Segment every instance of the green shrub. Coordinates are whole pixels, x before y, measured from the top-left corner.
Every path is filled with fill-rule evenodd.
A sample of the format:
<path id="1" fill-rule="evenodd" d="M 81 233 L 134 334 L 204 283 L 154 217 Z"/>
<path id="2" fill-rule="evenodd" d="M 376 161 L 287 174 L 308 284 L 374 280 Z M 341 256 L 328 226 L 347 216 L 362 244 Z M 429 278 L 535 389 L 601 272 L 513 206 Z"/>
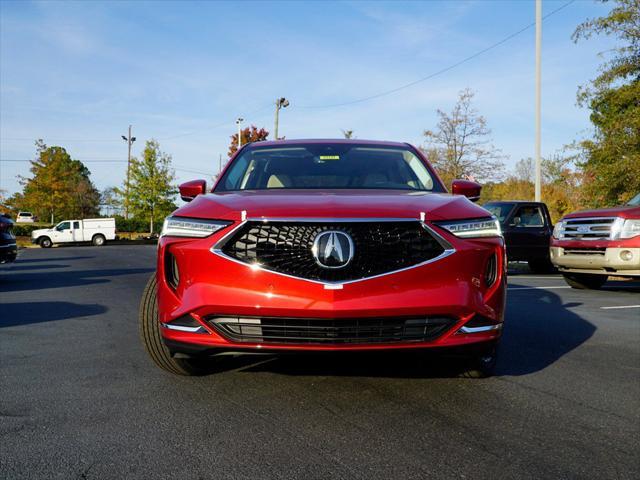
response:
<path id="1" fill-rule="evenodd" d="M 13 225 L 12 229 L 15 236 L 31 236 L 32 231 L 36 230 L 41 229 L 51 228 L 51 226 L 47 226 L 27 224 L 17 224 L 17 223 Z"/>
<path id="2" fill-rule="evenodd" d="M 126 219 L 122 216 L 115 216 L 116 222 L 116 229 L 118 232 L 139 233 L 144 233 L 148 232 L 149 224 L 146 220 L 137 218 L 133 218 Z"/>

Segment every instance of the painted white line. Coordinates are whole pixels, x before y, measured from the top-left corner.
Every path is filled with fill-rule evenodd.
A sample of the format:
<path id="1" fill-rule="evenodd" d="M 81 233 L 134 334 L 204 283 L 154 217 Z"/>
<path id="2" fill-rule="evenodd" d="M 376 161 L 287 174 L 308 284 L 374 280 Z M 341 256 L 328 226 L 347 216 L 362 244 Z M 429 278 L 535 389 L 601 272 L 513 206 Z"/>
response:
<path id="1" fill-rule="evenodd" d="M 539 290 L 558 289 L 568 289 L 573 287 L 567 286 L 542 286 L 540 287 L 508 287 L 507 290 L 515 291 L 520 290 Z"/>
<path id="2" fill-rule="evenodd" d="M 640 308 L 640 305 L 627 305 L 625 306 L 615 306 L 599 307 L 602 309 L 608 309 L 606 310 L 613 309 L 623 309 L 636 308 Z"/>
<path id="3" fill-rule="evenodd" d="M 513 274 L 512 274 L 507 277 L 514 279 L 537 279 L 541 280 L 548 279 L 558 279 L 562 277 L 559 275 L 552 275 L 542 276 L 544 275 L 536 276 L 528 276 Z"/>

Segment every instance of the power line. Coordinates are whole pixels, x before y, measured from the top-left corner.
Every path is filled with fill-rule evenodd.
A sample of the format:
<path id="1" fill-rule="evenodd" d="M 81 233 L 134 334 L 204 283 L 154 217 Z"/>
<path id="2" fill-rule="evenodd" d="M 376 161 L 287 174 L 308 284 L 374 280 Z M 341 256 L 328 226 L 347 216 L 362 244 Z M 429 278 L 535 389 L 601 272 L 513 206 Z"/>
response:
<path id="1" fill-rule="evenodd" d="M 292 105 L 296 108 L 307 109 L 315 109 L 330 108 L 346 106 L 364 102 L 392 94 L 443 74 L 486 53 L 498 47 L 535 26 L 535 21 L 493 44 L 453 64 L 419 79 L 392 89 L 362 98 L 340 103 L 324 105 Z M 543 21 L 577 1 L 571 0 L 542 17 Z"/>
<path id="2" fill-rule="evenodd" d="M 211 171 L 207 172 L 202 170 L 197 170 L 189 168 L 184 168 L 179 165 L 172 165 L 171 168 L 175 169 L 173 170 L 189 173 L 193 173 L 205 175 L 214 175 Z M 127 160 L 117 160 L 82 160 L 83 163 L 127 163 Z M 33 160 L 27 159 L 0 159 L 0 162 L 30 162 Z"/>

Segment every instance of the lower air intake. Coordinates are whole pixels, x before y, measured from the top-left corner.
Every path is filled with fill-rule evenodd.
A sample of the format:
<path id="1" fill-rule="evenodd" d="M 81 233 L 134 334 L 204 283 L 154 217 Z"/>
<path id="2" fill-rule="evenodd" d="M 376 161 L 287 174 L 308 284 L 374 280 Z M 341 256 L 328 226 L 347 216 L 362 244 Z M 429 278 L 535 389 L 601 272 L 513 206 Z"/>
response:
<path id="1" fill-rule="evenodd" d="M 222 335 L 232 341 L 249 343 L 294 344 L 368 344 L 429 341 L 437 338 L 454 324 L 456 320 L 445 317 L 411 318 L 370 318 L 346 319 L 259 318 L 211 317 L 206 320 Z"/>

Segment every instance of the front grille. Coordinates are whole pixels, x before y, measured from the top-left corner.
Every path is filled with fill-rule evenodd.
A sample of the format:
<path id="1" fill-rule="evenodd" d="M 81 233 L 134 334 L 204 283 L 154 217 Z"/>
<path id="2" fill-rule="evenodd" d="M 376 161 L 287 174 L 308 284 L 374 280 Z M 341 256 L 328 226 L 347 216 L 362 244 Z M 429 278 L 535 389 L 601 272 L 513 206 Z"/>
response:
<path id="1" fill-rule="evenodd" d="M 563 221 L 563 227 L 560 233 L 560 239 L 565 240 L 598 240 L 609 239 L 613 222 L 615 221 L 615 217 L 606 217 L 604 218 L 583 218 L 567 219 Z"/>
<path id="2" fill-rule="evenodd" d="M 438 257 L 446 250 L 418 221 L 337 222 L 271 222 L 249 221 L 227 240 L 221 248 L 223 254 L 248 264 L 259 264 L 261 268 L 297 277 L 318 281 L 337 282 L 361 279 L 410 267 Z M 318 234 L 327 230 L 347 233 L 353 241 L 353 259 L 343 268 L 325 268 L 318 264 L 312 252 L 314 241 Z"/>
<path id="3" fill-rule="evenodd" d="M 276 318 L 262 317 L 264 318 L 210 317 L 207 320 L 212 327 L 229 340 L 237 342 L 283 344 L 353 344 L 417 342 L 434 340 L 455 324 L 455 319 L 444 317 L 412 318 L 378 318 L 332 319 Z"/>

